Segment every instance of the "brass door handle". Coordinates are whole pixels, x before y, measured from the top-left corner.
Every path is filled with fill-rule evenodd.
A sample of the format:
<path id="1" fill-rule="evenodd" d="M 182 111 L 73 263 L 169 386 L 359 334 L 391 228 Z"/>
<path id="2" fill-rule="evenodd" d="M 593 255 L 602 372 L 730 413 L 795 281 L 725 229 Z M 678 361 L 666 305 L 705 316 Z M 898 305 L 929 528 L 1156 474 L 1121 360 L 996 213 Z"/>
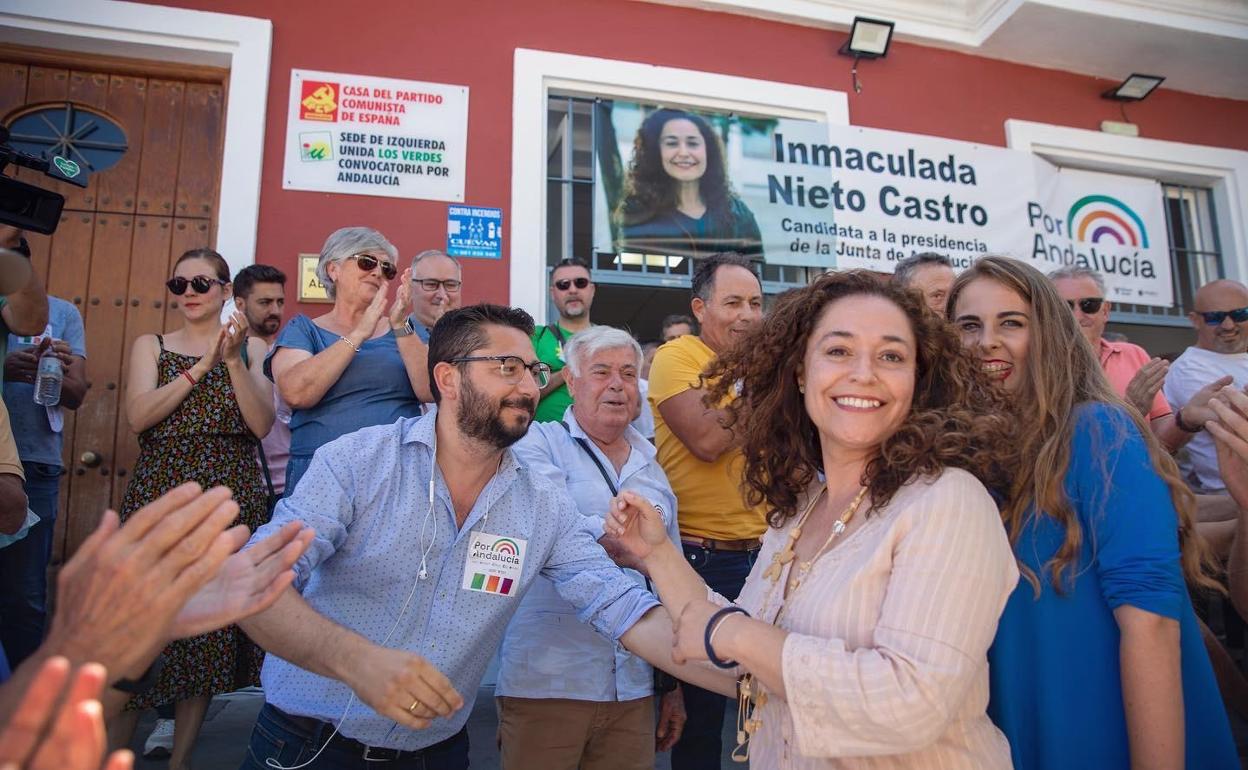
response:
<path id="1" fill-rule="evenodd" d="M 84 466 L 90 468 L 98 467 L 102 462 L 103 458 L 100 454 L 94 451 L 88 450 L 80 455 L 80 463 Z"/>

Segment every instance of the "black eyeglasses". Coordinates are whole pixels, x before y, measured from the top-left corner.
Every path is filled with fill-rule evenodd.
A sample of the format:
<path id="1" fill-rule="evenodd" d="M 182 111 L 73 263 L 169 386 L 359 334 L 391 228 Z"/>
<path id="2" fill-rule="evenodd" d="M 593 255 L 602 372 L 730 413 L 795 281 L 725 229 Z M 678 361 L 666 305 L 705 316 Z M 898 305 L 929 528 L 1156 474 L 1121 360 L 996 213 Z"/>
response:
<path id="1" fill-rule="evenodd" d="M 445 289 L 446 293 L 456 293 L 461 289 L 462 281 L 455 279 L 440 280 L 434 279 L 419 279 L 413 278 L 412 283 L 417 284 L 425 291 L 431 293 L 436 292 L 440 287 Z"/>
<path id="2" fill-rule="evenodd" d="M 393 279 L 397 274 L 397 269 L 395 265 L 389 261 L 381 260 L 369 254 L 357 254 L 346 258 L 356 260 L 358 267 L 363 271 L 367 273 L 372 272 L 380 263 L 383 275 L 388 280 Z"/>
<path id="3" fill-rule="evenodd" d="M 517 384 L 523 376 L 523 372 L 526 368 L 532 375 L 539 388 L 545 387 L 548 383 L 552 371 L 549 365 L 538 360 L 527 365 L 519 356 L 505 355 L 495 355 L 491 356 L 469 356 L 452 359 L 448 362 L 455 364 L 483 361 L 495 361 L 499 363 L 498 372 L 508 384 Z"/>
<path id="4" fill-rule="evenodd" d="M 201 275 L 189 279 L 179 276 L 170 279 L 165 283 L 168 290 L 178 297 L 185 294 L 189 285 L 199 294 L 207 293 L 215 285 L 225 285 L 229 281 Z"/>
<path id="5" fill-rule="evenodd" d="M 1206 325 L 1214 326 L 1221 325 L 1226 317 L 1230 317 L 1234 323 L 1242 323 L 1248 320 L 1248 307 L 1224 311 L 1218 311 L 1200 312 Z"/>
<path id="6" fill-rule="evenodd" d="M 1104 302 L 1104 298 L 1091 297 L 1074 300 L 1065 300 L 1073 312 L 1077 304 L 1082 313 L 1089 315 L 1094 314 L 1100 311 Z"/>
<path id="7" fill-rule="evenodd" d="M 583 277 L 579 277 L 574 279 L 561 279 L 554 282 L 554 286 L 561 291 L 566 291 L 573 285 L 579 289 L 585 289 L 590 283 L 590 279 Z"/>

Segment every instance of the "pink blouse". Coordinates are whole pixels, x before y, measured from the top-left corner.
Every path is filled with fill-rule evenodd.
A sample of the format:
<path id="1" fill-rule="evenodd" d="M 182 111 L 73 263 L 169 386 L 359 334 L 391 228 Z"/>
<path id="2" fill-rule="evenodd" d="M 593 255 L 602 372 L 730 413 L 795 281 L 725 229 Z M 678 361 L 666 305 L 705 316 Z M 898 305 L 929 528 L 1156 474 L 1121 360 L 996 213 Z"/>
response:
<path id="1" fill-rule="evenodd" d="M 1007 740 L 985 715 L 989 692 L 987 652 L 1006 601 L 1020 576 L 995 504 L 981 483 L 967 472 L 949 468 L 939 476 L 903 486 L 884 510 L 873 510 L 861 527 L 817 561 L 798 589 L 790 593 L 780 626 L 789 632 L 781 660 L 788 703 L 771 692 L 759 713 L 763 724 L 751 742 L 751 767 L 757 769 L 893 768 L 965 770 L 1012 767 Z M 783 530 L 769 530 L 754 568 L 737 603 L 756 617 L 771 622 L 785 602 L 781 588 L 793 564 L 787 565 L 769 601 L 765 598 L 774 585 L 761 574 L 786 542 L 793 518 Z"/>

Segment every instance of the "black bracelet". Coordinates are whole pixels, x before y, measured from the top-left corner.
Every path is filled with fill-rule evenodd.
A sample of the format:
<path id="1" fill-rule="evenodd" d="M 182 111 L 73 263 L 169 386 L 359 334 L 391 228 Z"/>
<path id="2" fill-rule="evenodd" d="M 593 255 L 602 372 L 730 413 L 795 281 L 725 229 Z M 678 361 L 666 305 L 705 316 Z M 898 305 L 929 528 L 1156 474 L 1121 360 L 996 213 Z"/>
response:
<path id="1" fill-rule="evenodd" d="M 720 622 L 729 615 L 739 613 L 749 617 L 749 613 L 744 609 L 735 605 L 728 605 L 715 612 L 708 621 L 704 633 L 704 646 L 708 660 L 715 666 L 722 669 L 730 669 L 739 665 L 736 661 L 720 659 L 715 653 L 711 643 L 711 639 L 714 631 Z"/>
<path id="2" fill-rule="evenodd" d="M 1181 416 L 1181 407 L 1174 412 L 1175 422 L 1176 426 L 1186 433 L 1194 434 L 1203 431 L 1203 425 L 1194 427 L 1185 424 Z"/>

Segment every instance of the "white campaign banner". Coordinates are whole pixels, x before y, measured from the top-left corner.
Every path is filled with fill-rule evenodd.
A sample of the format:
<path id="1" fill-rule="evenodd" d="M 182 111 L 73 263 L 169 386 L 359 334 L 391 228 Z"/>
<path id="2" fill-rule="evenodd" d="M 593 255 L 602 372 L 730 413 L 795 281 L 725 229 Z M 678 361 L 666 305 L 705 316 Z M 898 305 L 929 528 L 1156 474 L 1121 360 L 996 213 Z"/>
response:
<path id="1" fill-rule="evenodd" d="M 988 252 L 1028 260 L 1045 274 L 1065 264 L 1082 264 L 1103 273 L 1113 300 L 1166 307 L 1173 303 L 1169 252 L 1160 185 L 1154 180 L 1060 169 L 1029 153 L 914 134 L 795 121 L 779 121 L 772 136 L 771 159 L 737 172 L 744 198 L 769 243 L 767 262 L 818 265 L 892 272 L 897 261 L 928 250 L 949 256 L 959 270 Z M 777 247 L 781 232 L 785 246 Z"/>
<path id="2" fill-rule="evenodd" d="M 463 86 L 305 70 L 292 69 L 283 182 L 284 189 L 462 202 L 464 197 L 468 99 L 468 88 Z"/>
<path id="3" fill-rule="evenodd" d="M 1038 200 L 1029 202 L 1028 221 L 1033 241 L 1030 256 L 1043 271 L 1065 263 L 1084 265 L 1103 274 L 1107 284 L 1109 299 L 1131 304 L 1173 306 L 1171 262 L 1161 185 L 1155 180 L 1058 168 L 1045 163 L 1038 170 Z"/>

